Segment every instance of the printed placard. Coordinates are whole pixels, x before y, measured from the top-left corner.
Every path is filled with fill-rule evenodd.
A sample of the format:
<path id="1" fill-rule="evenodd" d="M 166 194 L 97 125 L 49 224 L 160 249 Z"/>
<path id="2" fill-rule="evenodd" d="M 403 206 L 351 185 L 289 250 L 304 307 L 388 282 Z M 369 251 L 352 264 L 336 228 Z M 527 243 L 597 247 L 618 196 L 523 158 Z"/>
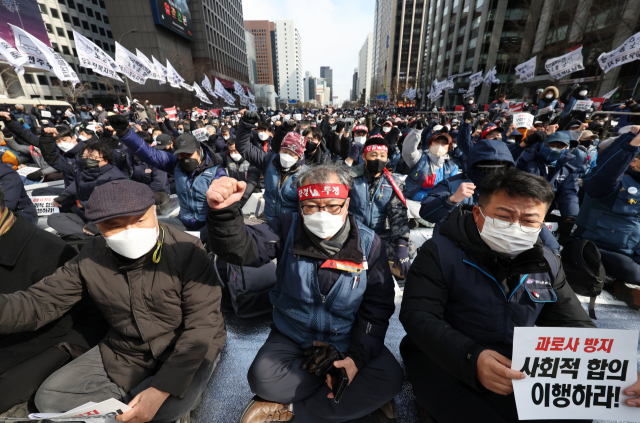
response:
<path id="1" fill-rule="evenodd" d="M 198 141 L 203 142 L 208 140 L 209 134 L 208 130 L 204 128 L 193 130 L 192 133 Z"/>
<path id="2" fill-rule="evenodd" d="M 513 122 L 516 126 L 516 128 L 529 128 L 533 125 L 534 117 L 532 114 L 528 113 L 518 113 L 513 115 Z"/>
<path id="3" fill-rule="evenodd" d="M 302 120 L 302 115 L 300 114 L 294 114 L 293 116 L 294 120 L 298 121 Z"/>
<path id="4" fill-rule="evenodd" d="M 34 196 L 30 198 L 36 208 L 38 216 L 47 216 L 55 213 L 59 213 L 59 208 L 53 205 L 53 202 L 56 196 Z"/>
<path id="5" fill-rule="evenodd" d="M 519 420 L 566 419 L 640 421 L 640 414 L 636 408 L 626 406 L 624 402 L 628 397 L 622 393 L 637 381 L 636 364 L 636 355 L 638 343 L 638 331 L 605 329 L 546 327 L 516 327 L 514 331 L 512 369 L 525 373 L 526 379 L 512 380 Z"/>
<path id="6" fill-rule="evenodd" d="M 27 166 L 26 167 L 20 168 L 17 171 L 17 173 L 21 176 L 26 176 L 34 172 L 41 170 L 41 169 L 37 167 L 33 167 Z"/>
<path id="7" fill-rule="evenodd" d="M 51 118 L 51 114 L 50 112 L 45 110 L 41 110 L 40 113 L 41 116 L 45 118 Z"/>
<path id="8" fill-rule="evenodd" d="M 590 109 L 593 102 L 592 100 L 577 100 L 572 109 L 572 110 L 579 111 L 586 111 Z"/>

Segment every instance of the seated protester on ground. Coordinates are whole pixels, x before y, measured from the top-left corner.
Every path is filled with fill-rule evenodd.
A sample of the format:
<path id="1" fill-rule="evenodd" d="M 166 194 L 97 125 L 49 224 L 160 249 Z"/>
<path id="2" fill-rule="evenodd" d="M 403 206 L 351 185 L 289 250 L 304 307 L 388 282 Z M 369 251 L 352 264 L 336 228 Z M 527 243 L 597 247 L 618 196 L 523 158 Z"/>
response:
<path id="1" fill-rule="evenodd" d="M 478 204 L 481 183 L 487 175 L 500 170 L 507 170 L 514 167 L 515 163 L 505 143 L 498 140 L 485 140 L 477 141 L 468 158 L 469 170 L 444 180 L 437 184 L 422 201 L 422 205 L 420 209 L 420 218 L 435 224 L 434 233 L 438 232 L 441 223 L 457 208 L 468 211 Z M 545 245 L 556 253 L 560 253 L 560 246 L 546 226 L 542 228 L 540 236 Z"/>
<path id="2" fill-rule="evenodd" d="M 183 230 L 196 231 L 202 229 L 205 225 L 207 207 L 204 195 L 212 180 L 227 175 L 222 167 L 223 162 L 222 158 L 214 153 L 205 143 L 200 143 L 192 134 L 184 134 L 178 137 L 175 142 L 177 150 L 172 154 L 165 150 L 159 150 L 150 146 L 134 132 L 130 130 L 126 119 L 122 116 L 110 116 L 109 121 L 119 139 L 127 146 L 134 155 L 147 164 L 174 176 L 180 208 L 179 218 L 161 218 L 162 221 L 177 226 Z"/>
<path id="3" fill-rule="evenodd" d="M 42 326 L 35 332 L 18 332 L 8 335 L 0 335 L 0 413 L 4 413 L 16 405 L 28 401 L 42 383 L 55 371 L 76 356 L 98 344 L 106 333 L 103 317 L 94 311 L 96 306 L 85 300 L 79 305 L 52 322 Z M 6 205 L 2 183 L 0 186 L 0 281 L 0 294 L 10 294 L 20 291 L 24 291 L 40 280 L 54 273 L 57 269 L 76 255 L 75 250 L 59 238 L 29 223 L 19 214 L 12 213 Z"/>
<path id="4" fill-rule="evenodd" d="M 271 151 L 271 143 L 273 135 L 270 123 L 266 121 L 260 121 L 256 129 L 252 131 L 251 137 L 251 141 L 257 148 L 261 149 L 267 153 Z"/>
<path id="5" fill-rule="evenodd" d="M 98 141 L 98 137 L 96 133 L 97 125 L 93 123 L 87 124 L 81 124 L 77 129 L 78 135 L 78 139 L 88 144 Z"/>
<path id="6" fill-rule="evenodd" d="M 565 131 L 559 131 L 547 136 L 545 141 L 532 148 L 525 151 L 516 162 L 516 167 L 521 170 L 545 178 L 551 185 L 555 194 L 555 198 L 548 210 L 548 214 L 543 220 L 559 223 L 558 233 L 562 241 L 569 235 L 579 211 L 578 190 L 578 182 L 574 167 L 570 163 L 573 159 L 572 155 L 567 153 L 570 142 L 570 135 Z M 557 209 L 560 213 L 560 217 L 550 214 Z"/>
<path id="7" fill-rule="evenodd" d="M 417 401 L 436 421 L 443 422 L 513 423 L 518 421 L 511 379 L 523 379 L 524 374 L 511 368 L 514 327 L 548 326 L 553 327 L 595 327 L 567 282 L 559 257 L 542 245 L 539 235 L 545 215 L 555 196 L 548 182 L 538 176 L 511 169 L 490 174 L 482 182 L 478 204 L 472 212 L 457 210 L 443 222 L 439 233 L 423 244 L 409 272 L 405 286 L 400 318 L 407 335 L 401 343 L 400 350 Z"/>
<path id="8" fill-rule="evenodd" d="M 84 229 L 88 222 L 85 216 L 85 210 L 86 204 L 95 188 L 110 181 L 127 178 L 118 168 L 113 165 L 113 152 L 109 146 L 103 143 L 94 143 L 85 146 L 82 152 L 77 155 L 75 162 L 58 161 L 63 173 L 69 179 L 73 178 L 73 182 L 65 189 L 61 195 L 55 198 L 53 204 L 57 207 L 63 208 L 73 204 L 69 209 L 68 213 L 55 213 L 48 216 L 47 224 L 62 235 L 86 233 Z M 41 147 L 45 158 L 52 155 L 54 150 L 54 136 L 58 136 L 56 128 L 45 128 L 45 135 L 41 136 Z"/>
<path id="9" fill-rule="evenodd" d="M 32 114 L 26 112 L 24 105 L 20 104 L 16 104 L 13 112 L 12 112 L 14 116 L 16 121 L 22 125 L 26 125 L 25 128 L 28 129 L 36 129 L 38 126 L 36 122 L 36 117 Z"/>
<path id="10" fill-rule="evenodd" d="M 415 126 L 407 136 L 403 144 L 402 154 L 404 160 L 410 171 L 405 181 L 404 194 L 406 198 L 415 201 L 420 201 L 427 196 L 430 190 L 441 181 L 457 174 L 458 166 L 453 163 L 447 153 L 452 149 L 452 139 L 447 133 L 438 133 L 430 137 L 427 142 L 427 150 L 421 151 L 417 148 L 420 140 L 420 132 L 427 126 L 423 118 L 416 121 Z"/>
<path id="11" fill-rule="evenodd" d="M 374 231 L 383 241 L 392 272 L 397 278 L 405 278 L 410 266 L 410 258 L 415 257 L 416 247 L 410 240 L 410 233 L 408 216 L 404 196 L 393 175 L 385 168 L 388 160 L 388 144 L 381 135 L 373 135 L 365 144 L 363 154 L 363 164 L 352 167 L 350 173 L 354 180 L 354 184 L 349 193 L 349 212 L 353 214 L 356 219 Z"/>
<path id="12" fill-rule="evenodd" d="M 87 106 L 83 105 L 82 104 L 80 111 L 80 121 L 84 122 L 85 121 L 89 121 L 93 120 L 93 117 L 89 111 Z"/>
<path id="13" fill-rule="evenodd" d="M 12 212 L 14 215 L 19 216 L 32 223 L 37 222 L 38 217 L 36 208 L 25 190 L 23 181 L 18 173 L 8 164 L 4 163 L 0 163 L 0 185 L 4 192 L 4 201 L 3 208 Z"/>
<path id="14" fill-rule="evenodd" d="M 470 112 L 465 112 L 464 117 L 464 123 L 460 125 L 457 140 L 457 147 L 460 148 L 464 155 L 468 156 L 473 148 L 475 142 L 481 139 L 485 139 L 492 140 L 496 139 L 501 140 L 504 128 L 500 127 L 493 123 L 485 123 L 477 129 L 477 138 L 472 134 L 473 126 L 472 124 L 473 118 Z"/>
<path id="15" fill-rule="evenodd" d="M 345 130 L 346 125 L 344 121 L 339 121 L 334 125 L 335 129 L 329 131 L 327 136 L 325 137 L 327 148 L 329 152 L 329 156 L 331 161 L 335 162 L 340 159 L 346 158 L 346 154 L 344 158 L 343 158 L 341 152 L 342 150 L 341 145 L 342 139 L 347 140 L 344 142 L 348 143 L 349 141 L 348 137 L 346 138 L 342 138 L 347 134 Z M 348 154 L 348 150 L 344 149 L 346 150 Z"/>
<path id="16" fill-rule="evenodd" d="M 345 160 L 345 164 L 349 166 L 362 164 L 362 159 L 361 157 L 365 142 L 366 142 L 368 133 L 368 127 L 363 124 L 357 124 L 353 129 L 353 142 L 347 140 L 347 144 L 349 147 L 349 151 L 348 156 Z M 341 143 L 345 142 L 344 136 Z"/>
<path id="17" fill-rule="evenodd" d="M 278 265 L 278 281 L 270 296 L 273 307 L 274 326 L 266 342 L 259 351 L 248 372 L 248 383 L 256 396 L 245 409 L 240 419 L 244 423 L 261 423 L 267 421 L 288 421 L 294 416 L 299 422 L 344 422 L 363 416 L 383 406 L 391 418 L 394 405 L 389 403 L 402 388 L 403 372 L 394 357 L 384 345 L 384 339 L 394 308 L 394 284 L 388 267 L 386 251 L 379 237 L 349 213 L 348 191 L 353 182 L 345 166 L 329 162 L 304 169 L 296 182 L 300 203 L 299 211 L 279 215 L 266 224 L 245 226 L 237 204 L 243 194 L 244 183 L 226 178 L 214 182 L 207 193 L 210 209 L 207 221 L 212 248 L 220 258 L 238 265 L 261 266 L 276 258 Z M 331 370 L 345 368 L 350 382 L 338 406 L 333 400 Z"/>
<path id="18" fill-rule="evenodd" d="M 226 143 L 231 137 L 230 132 L 230 128 L 227 126 L 222 126 L 220 133 L 216 140 L 215 145 L 215 152 L 220 154 L 226 152 L 228 148 Z"/>
<path id="19" fill-rule="evenodd" d="M 294 212 L 299 208 L 298 199 L 295 183 L 300 170 L 305 169 L 305 138 L 294 131 L 295 126 L 287 122 L 277 129 L 272 142 L 272 152 L 267 153 L 251 144 L 250 139 L 252 130 L 259 121 L 258 113 L 244 110 L 244 114 L 238 126 L 238 131 L 236 139 L 236 149 L 240 155 L 252 165 L 256 167 L 264 177 L 264 190 L 263 195 L 265 202 L 264 216 L 270 220 L 281 214 Z"/>
<path id="20" fill-rule="evenodd" d="M 43 157 L 47 164 L 62 173 L 65 187 L 68 188 L 75 180 L 75 172 L 64 171 L 70 166 L 74 166 L 78 159 L 81 159 L 81 153 L 87 145 L 84 141 L 78 140 L 73 131 L 68 126 L 57 126 L 54 132 L 49 129 L 48 132 L 44 132 L 40 138 L 39 143 L 41 151 Z M 75 202 L 72 198 L 69 204 L 62 204 L 63 209 L 60 211 L 68 211 Z M 44 146 L 40 142 L 44 138 L 45 144 Z M 55 143 L 55 147 L 52 143 L 51 139 Z"/>
<path id="21" fill-rule="evenodd" d="M 169 202 L 169 196 L 170 192 L 167 172 L 161 170 L 144 162 L 138 157 L 133 154 L 132 161 L 132 169 L 130 179 L 144 184 L 149 186 L 153 193 L 157 206 L 161 207 Z M 137 135 L 150 145 L 152 144 L 152 140 L 149 134 L 143 131 L 138 131 Z"/>
<path id="22" fill-rule="evenodd" d="M 585 193 L 584 199 L 572 235 L 593 241 L 599 248 L 607 274 L 615 278 L 614 291 L 619 298 L 634 308 L 640 309 L 640 302 L 637 298 L 640 288 L 640 245 L 638 241 L 640 234 L 640 144 L 639 126 L 633 126 L 631 132 L 621 135 L 599 155 L 597 167 L 588 175 L 584 177 L 582 187 Z"/>
<path id="23" fill-rule="evenodd" d="M 247 183 L 246 189 L 242 199 L 240 201 L 240 207 L 243 207 L 251 196 L 254 190 L 259 183 L 261 174 L 259 169 L 252 165 L 240 155 L 236 148 L 236 140 L 232 138 L 228 142 L 228 151 L 223 157 L 225 161 L 225 165 L 224 165 L 227 175 L 232 178 Z"/>
<path id="24" fill-rule="evenodd" d="M 85 296 L 89 295 L 111 328 L 101 343 L 50 376 L 39 388 L 34 403 L 41 412 L 64 412 L 90 401 L 103 401 L 111 397 L 135 407 L 121 416 L 122 420 L 170 422 L 177 421 L 195 407 L 214 370 L 217 357 L 224 344 L 226 336 L 223 318 L 219 310 L 221 293 L 214 271 L 199 240 L 171 226 L 158 223 L 152 193 L 148 186 L 127 180 L 119 180 L 100 186 L 95 190 L 86 206 L 88 220 L 97 225 L 104 236 L 92 239 L 84 246 L 79 254 L 50 276 L 21 292 L 0 296 L 0 334 L 33 331 L 60 317 Z M 130 291 L 129 284 L 138 288 Z"/>
<path id="25" fill-rule="evenodd" d="M 317 128 L 309 127 L 302 132 L 302 135 L 305 139 L 305 162 L 308 166 L 324 163 L 327 159 L 328 154 L 326 145 L 323 141 L 323 137 L 321 131 Z"/>
<path id="26" fill-rule="evenodd" d="M 39 149 L 34 148 L 39 146 L 39 139 L 36 135 L 19 123 L 7 112 L 0 112 L 0 121 L 4 123 L 4 127 L 0 136 L 0 162 L 16 166 L 34 161 L 41 168 L 48 168 L 47 174 L 56 171 L 50 168 L 44 161 L 39 153 Z M 38 180 L 42 177 L 42 173 L 39 173 L 38 177 L 34 180 Z"/>

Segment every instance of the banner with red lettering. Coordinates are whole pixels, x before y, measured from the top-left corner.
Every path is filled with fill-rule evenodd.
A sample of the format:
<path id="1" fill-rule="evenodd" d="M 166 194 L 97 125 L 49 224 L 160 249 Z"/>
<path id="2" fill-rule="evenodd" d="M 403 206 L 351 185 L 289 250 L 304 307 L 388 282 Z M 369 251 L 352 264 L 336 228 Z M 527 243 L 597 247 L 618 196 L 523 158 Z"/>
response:
<path id="1" fill-rule="evenodd" d="M 602 105 L 604 102 L 606 98 L 604 97 L 600 98 L 591 98 L 591 99 L 593 102 L 592 106 L 594 109 L 595 110 L 601 110 Z"/>

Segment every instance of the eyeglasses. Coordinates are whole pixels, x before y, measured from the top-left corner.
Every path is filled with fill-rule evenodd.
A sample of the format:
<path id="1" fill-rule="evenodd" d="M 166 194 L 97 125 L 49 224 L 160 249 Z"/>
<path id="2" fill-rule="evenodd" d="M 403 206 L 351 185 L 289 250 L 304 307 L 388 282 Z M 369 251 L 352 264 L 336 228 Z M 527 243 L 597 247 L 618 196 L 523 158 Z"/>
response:
<path id="1" fill-rule="evenodd" d="M 346 200 L 343 204 L 339 205 L 328 205 L 324 206 L 310 205 L 301 205 L 301 207 L 304 212 L 304 214 L 308 215 L 313 214 L 319 211 L 326 211 L 331 214 L 334 215 L 340 214 L 347 201 Z"/>
<path id="2" fill-rule="evenodd" d="M 489 217 L 485 216 L 482 212 L 482 208 L 479 208 L 482 216 L 486 219 L 491 219 L 495 226 L 499 228 L 504 229 L 511 227 L 513 224 L 517 224 L 522 231 L 526 233 L 533 233 L 537 232 L 542 229 L 543 222 L 541 222 L 530 220 L 526 220 L 515 222 L 510 217 L 506 216 L 501 216 Z"/>

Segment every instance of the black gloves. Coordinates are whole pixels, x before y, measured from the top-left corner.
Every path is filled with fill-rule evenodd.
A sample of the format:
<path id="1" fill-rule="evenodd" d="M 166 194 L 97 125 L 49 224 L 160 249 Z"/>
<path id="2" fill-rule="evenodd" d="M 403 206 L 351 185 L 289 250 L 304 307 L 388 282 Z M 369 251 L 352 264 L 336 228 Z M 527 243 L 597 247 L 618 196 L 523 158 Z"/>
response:
<path id="1" fill-rule="evenodd" d="M 109 125 L 114 128 L 115 133 L 120 139 L 129 133 L 129 123 L 127 118 L 123 115 L 113 115 L 108 117 Z"/>
<path id="2" fill-rule="evenodd" d="M 337 122 L 336 123 L 336 128 L 335 132 L 338 133 L 342 131 L 345 127 L 346 125 L 344 121 L 339 121 Z"/>
<path id="3" fill-rule="evenodd" d="M 251 111 L 245 111 L 242 120 L 246 123 L 253 125 L 257 124 L 260 120 L 260 119 L 259 115 L 255 112 Z"/>
<path id="4" fill-rule="evenodd" d="M 26 176 L 27 179 L 31 181 L 40 181 L 43 176 L 43 174 L 41 170 L 37 170 L 37 171 L 31 173 Z"/>
<path id="5" fill-rule="evenodd" d="M 307 358 L 301 367 L 302 370 L 309 369 L 309 371 L 319 376 L 323 376 L 329 373 L 333 366 L 334 361 L 340 360 L 344 358 L 343 354 L 332 345 L 319 341 L 314 341 L 312 346 L 305 349 L 304 353 Z"/>
<path id="6" fill-rule="evenodd" d="M 281 129 L 286 133 L 287 133 L 291 132 L 295 130 L 297 125 L 296 125 L 295 121 L 287 120 L 285 120 L 280 126 Z"/>

